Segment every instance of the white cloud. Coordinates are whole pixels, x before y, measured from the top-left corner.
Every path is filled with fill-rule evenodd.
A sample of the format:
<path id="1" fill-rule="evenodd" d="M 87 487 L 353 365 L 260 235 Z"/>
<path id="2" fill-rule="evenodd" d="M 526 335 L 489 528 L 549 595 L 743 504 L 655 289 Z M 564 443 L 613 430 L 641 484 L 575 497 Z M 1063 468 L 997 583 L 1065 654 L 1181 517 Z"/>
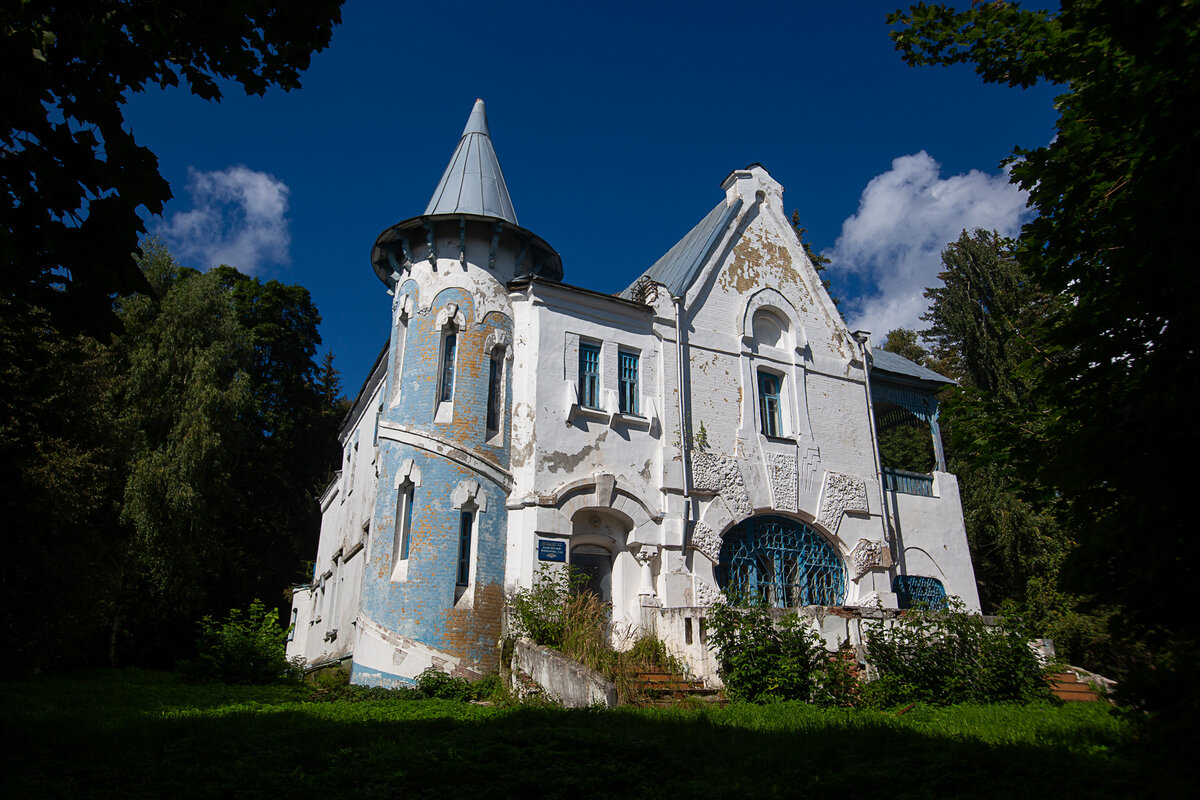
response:
<path id="1" fill-rule="evenodd" d="M 958 238 L 963 229 L 983 228 L 1014 237 L 1030 214 L 1025 207 L 1027 195 L 1008 181 L 1007 171 L 988 174 L 976 170 L 942 179 L 939 164 L 924 151 L 894 159 L 890 170 L 873 178 L 862 193 L 857 213 L 844 221 L 841 235 L 828 254 L 835 275 L 839 270 L 857 275 L 867 289 L 861 297 L 843 299 L 843 311 L 852 329 L 872 330 L 874 343 L 881 344 L 887 332 L 900 326 L 919 330 L 926 326 L 919 318 L 929 303 L 923 296 L 925 288 L 938 285 L 941 249 Z"/>
<path id="2" fill-rule="evenodd" d="M 189 168 L 188 190 L 193 204 L 193 210 L 175 213 L 156 230 L 167 242 L 181 262 L 206 269 L 222 264 L 233 266 L 248 274 L 257 273 L 267 263 L 285 264 L 290 262 L 290 232 L 287 218 L 289 187 L 271 175 L 239 165 L 220 171 L 202 172 Z"/>

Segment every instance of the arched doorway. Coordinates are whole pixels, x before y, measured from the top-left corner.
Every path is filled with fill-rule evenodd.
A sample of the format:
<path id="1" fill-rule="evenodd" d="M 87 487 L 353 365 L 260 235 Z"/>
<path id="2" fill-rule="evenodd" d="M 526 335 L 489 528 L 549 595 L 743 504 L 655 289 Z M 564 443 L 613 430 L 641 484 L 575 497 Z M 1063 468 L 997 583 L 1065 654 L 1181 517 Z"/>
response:
<path id="1" fill-rule="evenodd" d="M 585 580 L 575 588 L 595 594 L 603 603 L 612 602 L 612 569 L 613 557 L 611 552 L 602 545 L 583 543 L 572 545 L 569 561 L 572 567 L 584 576 Z"/>
<path id="2" fill-rule="evenodd" d="M 737 603 L 762 602 L 772 606 L 788 608 L 809 605 L 842 605 L 845 598 L 845 571 L 842 559 L 830 542 L 805 523 L 778 516 L 762 516 L 745 520 L 725 534 L 720 552 L 717 577 L 720 588 Z"/>

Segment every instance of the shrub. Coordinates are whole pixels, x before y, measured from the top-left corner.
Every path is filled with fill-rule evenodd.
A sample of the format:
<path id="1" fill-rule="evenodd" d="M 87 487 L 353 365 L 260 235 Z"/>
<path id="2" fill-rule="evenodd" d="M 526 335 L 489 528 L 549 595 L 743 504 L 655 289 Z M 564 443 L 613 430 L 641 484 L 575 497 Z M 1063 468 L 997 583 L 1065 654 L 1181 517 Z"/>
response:
<path id="1" fill-rule="evenodd" d="M 819 636 L 794 613 L 786 615 L 776 626 L 767 608 L 760 606 L 738 608 L 719 602 L 708 613 L 710 647 L 716 648 L 721 678 L 731 699 L 760 703 L 788 700 L 817 701 L 841 705 L 848 701 L 849 695 L 844 694 L 845 675 L 840 672 L 845 667 L 833 664 Z"/>
<path id="2" fill-rule="evenodd" d="M 299 663 L 289 662 L 286 656 L 286 631 L 280 626 L 276 612 L 255 599 L 244 614 L 240 609 L 231 609 L 223 621 L 217 621 L 207 614 L 198 622 L 197 657 L 181 664 L 181 671 L 190 678 L 217 681 L 229 684 L 245 684 L 266 683 L 282 679 L 298 680 L 302 672 Z"/>
<path id="3" fill-rule="evenodd" d="M 543 646 L 554 648 L 594 670 L 606 672 L 610 665 L 613 650 L 608 640 L 611 608 L 593 594 L 582 589 L 587 577 L 569 566 L 565 569 L 548 568 L 543 564 L 530 590 L 518 589 L 509 599 L 512 623 L 516 632 Z"/>
<path id="4" fill-rule="evenodd" d="M 936 704 L 950 704 L 964 702 L 1022 702 L 1051 696 L 1041 668 L 1022 631 L 1010 621 L 999 627 L 989 627 L 979 615 L 965 613 L 961 601 L 953 598 L 947 611 L 911 610 L 893 621 L 867 621 L 864 634 L 869 660 L 877 676 L 865 695 L 873 705 L 885 706 L 918 701 Z"/>

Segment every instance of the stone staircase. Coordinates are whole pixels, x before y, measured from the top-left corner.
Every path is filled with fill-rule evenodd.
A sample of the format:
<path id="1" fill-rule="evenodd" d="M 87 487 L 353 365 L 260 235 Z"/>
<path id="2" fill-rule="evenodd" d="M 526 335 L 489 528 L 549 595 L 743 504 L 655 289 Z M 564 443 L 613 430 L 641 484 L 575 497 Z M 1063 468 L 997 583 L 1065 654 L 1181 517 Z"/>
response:
<path id="1" fill-rule="evenodd" d="M 676 705 L 685 700 L 691 699 L 706 703 L 725 703 L 720 690 L 707 687 L 701 682 L 676 673 L 672 673 L 655 665 L 640 665 L 633 678 L 633 704 L 645 707 L 667 707 Z"/>

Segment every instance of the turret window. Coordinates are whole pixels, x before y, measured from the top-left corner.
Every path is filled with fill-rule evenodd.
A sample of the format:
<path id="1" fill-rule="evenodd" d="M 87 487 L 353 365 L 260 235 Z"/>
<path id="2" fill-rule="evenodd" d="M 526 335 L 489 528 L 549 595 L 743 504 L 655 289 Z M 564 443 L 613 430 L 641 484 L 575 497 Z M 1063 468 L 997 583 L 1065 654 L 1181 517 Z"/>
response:
<path id="1" fill-rule="evenodd" d="M 460 531 L 456 585 L 460 587 L 465 587 L 469 584 L 471 553 L 471 543 L 474 514 L 469 511 L 462 511 L 460 518 Z"/>
<path id="2" fill-rule="evenodd" d="M 453 396 L 455 375 L 455 366 L 457 337 L 455 330 L 451 329 L 445 335 L 443 342 L 442 367 L 440 379 L 439 394 L 439 402 L 450 402 Z"/>
<path id="3" fill-rule="evenodd" d="M 488 439 L 494 436 L 499 432 L 501 416 L 501 404 L 504 393 L 503 388 L 503 359 L 502 352 L 498 349 L 493 351 L 490 361 L 488 384 L 488 394 L 486 412 L 486 431 Z"/>

